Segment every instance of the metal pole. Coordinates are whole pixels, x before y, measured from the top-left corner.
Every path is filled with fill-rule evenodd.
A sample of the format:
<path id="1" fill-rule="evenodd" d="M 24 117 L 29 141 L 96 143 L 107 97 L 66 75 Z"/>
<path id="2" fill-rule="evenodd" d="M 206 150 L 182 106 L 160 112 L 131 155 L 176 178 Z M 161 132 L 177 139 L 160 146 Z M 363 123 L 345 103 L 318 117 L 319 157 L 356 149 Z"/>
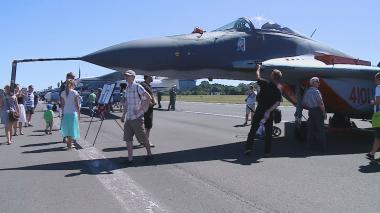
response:
<path id="1" fill-rule="evenodd" d="M 88 134 L 90 127 L 92 123 L 94 115 L 93 117 L 92 115 L 90 122 L 90 123 L 87 130 L 84 140 L 86 140 L 86 138 Z"/>
<path id="2" fill-rule="evenodd" d="M 12 63 L 12 70 L 11 77 L 10 88 L 11 92 L 14 92 L 16 79 L 17 63 L 17 62 L 15 59 Z"/>
<path id="3" fill-rule="evenodd" d="M 17 67 L 17 63 L 31 62 L 46 61 L 59 61 L 76 60 L 81 60 L 81 58 L 79 57 L 70 57 L 68 58 L 46 58 L 34 59 L 30 59 L 14 60 L 12 63 L 12 69 L 10 87 L 11 91 L 13 92 L 15 88 L 16 76 Z"/>
<path id="4" fill-rule="evenodd" d="M 101 123 L 97 132 L 96 136 L 94 140 L 93 145 L 94 146 L 96 141 L 101 128 L 102 124 L 104 120 L 105 119 L 102 119 Z"/>

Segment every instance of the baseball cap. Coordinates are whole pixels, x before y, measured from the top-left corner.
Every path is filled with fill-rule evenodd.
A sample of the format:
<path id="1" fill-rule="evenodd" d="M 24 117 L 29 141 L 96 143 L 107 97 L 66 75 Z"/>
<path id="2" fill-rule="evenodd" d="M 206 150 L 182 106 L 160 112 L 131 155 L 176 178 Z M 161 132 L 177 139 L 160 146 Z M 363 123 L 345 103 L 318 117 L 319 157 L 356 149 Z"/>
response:
<path id="1" fill-rule="evenodd" d="M 133 76 L 137 75 L 136 74 L 133 70 L 128 70 L 124 72 L 124 75 Z"/>
<path id="2" fill-rule="evenodd" d="M 310 82 L 310 84 L 314 83 L 315 82 L 319 82 L 319 78 L 317 77 L 312 77 L 309 82 Z"/>

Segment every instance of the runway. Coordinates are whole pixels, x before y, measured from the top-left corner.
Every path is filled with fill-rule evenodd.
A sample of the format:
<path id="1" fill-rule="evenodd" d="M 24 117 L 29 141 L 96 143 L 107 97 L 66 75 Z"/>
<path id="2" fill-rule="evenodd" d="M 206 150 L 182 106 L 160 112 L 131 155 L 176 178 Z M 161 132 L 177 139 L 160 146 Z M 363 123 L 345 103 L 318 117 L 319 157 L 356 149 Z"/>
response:
<path id="1" fill-rule="evenodd" d="M 272 158 L 264 158 L 263 141 L 257 141 L 254 146 L 254 154 L 248 157 L 243 155 L 244 145 L 249 128 L 240 126 L 244 121 L 245 106 L 237 104 L 213 104 L 177 102 L 176 111 L 154 110 L 154 124 L 151 134 L 151 141 L 157 146 L 152 149 L 155 156 L 151 163 L 144 162 L 145 149 L 137 146 L 134 151 L 136 167 L 126 167 L 121 163 L 126 159 L 127 153 L 122 137 L 122 124 L 118 118 L 119 112 L 114 114 L 113 119 L 104 120 L 95 148 L 91 146 L 100 122 L 97 118 L 92 125 L 87 140 L 78 140 L 80 147 L 74 151 L 64 151 L 58 131 L 51 136 L 44 136 L 42 132 L 36 132 L 43 128 L 41 111 L 35 115 L 35 126 L 26 130 L 26 136 L 17 136 L 15 143 L 10 146 L 0 145 L 0 180 L 1 188 L 0 207 L 7 212 L 19 212 L 26 209 L 30 212 L 108 212 L 379 212 L 380 206 L 378 201 L 380 184 L 379 179 L 380 165 L 369 164 L 363 155 L 371 148 L 372 136 L 366 133 L 350 133 L 328 134 L 329 150 L 325 153 L 315 153 L 307 151 L 304 144 L 295 141 L 291 133 L 291 123 L 282 123 L 278 125 L 284 132 L 281 136 L 273 140 Z M 295 107 L 282 107 L 283 121 L 292 121 Z M 81 129 L 83 138 L 90 121 L 88 116 L 82 114 Z M 368 127 L 367 123 L 358 121 L 360 127 Z M 0 136 L 1 143 L 6 140 Z"/>

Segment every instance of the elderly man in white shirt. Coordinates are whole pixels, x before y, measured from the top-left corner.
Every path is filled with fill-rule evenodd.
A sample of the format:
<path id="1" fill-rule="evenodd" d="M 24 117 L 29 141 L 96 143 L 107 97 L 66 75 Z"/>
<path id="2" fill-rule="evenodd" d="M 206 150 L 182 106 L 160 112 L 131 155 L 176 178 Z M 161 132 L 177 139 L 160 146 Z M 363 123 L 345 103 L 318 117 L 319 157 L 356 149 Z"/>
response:
<path id="1" fill-rule="evenodd" d="M 132 70 L 129 70 L 124 73 L 127 81 L 127 85 L 124 96 L 126 104 L 127 110 L 127 117 L 124 126 L 124 141 L 126 141 L 128 150 L 128 159 L 125 163 L 128 165 L 133 165 L 133 136 L 135 136 L 140 143 L 144 145 L 147 151 L 147 155 L 145 159 L 150 160 L 152 159 L 152 155 L 150 147 L 150 143 L 144 129 L 144 119 L 143 121 L 145 111 L 144 106 L 146 102 L 152 102 L 152 98 L 149 94 L 141 85 L 134 82 L 136 73 Z"/>
<path id="2" fill-rule="evenodd" d="M 327 117 L 323 100 L 320 92 L 318 88 L 320 84 L 319 78 L 315 77 L 310 79 L 310 88 L 305 92 L 302 103 L 304 108 L 308 109 L 309 112 L 307 136 L 307 141 L 309 148 L 314 150 L 325 151 L 327 147 L 325 132 L 324 127 L 324 121 Z"/>

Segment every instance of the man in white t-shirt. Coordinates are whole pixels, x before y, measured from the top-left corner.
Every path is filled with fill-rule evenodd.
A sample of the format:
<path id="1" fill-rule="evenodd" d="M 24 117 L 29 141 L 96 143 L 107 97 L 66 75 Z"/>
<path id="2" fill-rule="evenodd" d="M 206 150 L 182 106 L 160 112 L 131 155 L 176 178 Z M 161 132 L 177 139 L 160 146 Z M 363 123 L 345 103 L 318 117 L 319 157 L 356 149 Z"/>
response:
<path id="1" fill-rule="evenodd" d="M 370 152 L 366 154 L 367 158 L 371 160 L 376 160 L 374 161 L 380 162 L 380 158 L 375 159 L 375 153 L 379 150 L 380 146 L 380 125 L 379 127 L 380 121 L 380 72 L 375 75 L 375 79 L 374 80 L 376 85 L 375 94 L 374 100 L 371 100 L 371 104 L 375 105 L 374 106 L 374 114 L 372 118 L 372 124 L 375 130 L 374 137 L 374 142 L 372 148 Z"/>

